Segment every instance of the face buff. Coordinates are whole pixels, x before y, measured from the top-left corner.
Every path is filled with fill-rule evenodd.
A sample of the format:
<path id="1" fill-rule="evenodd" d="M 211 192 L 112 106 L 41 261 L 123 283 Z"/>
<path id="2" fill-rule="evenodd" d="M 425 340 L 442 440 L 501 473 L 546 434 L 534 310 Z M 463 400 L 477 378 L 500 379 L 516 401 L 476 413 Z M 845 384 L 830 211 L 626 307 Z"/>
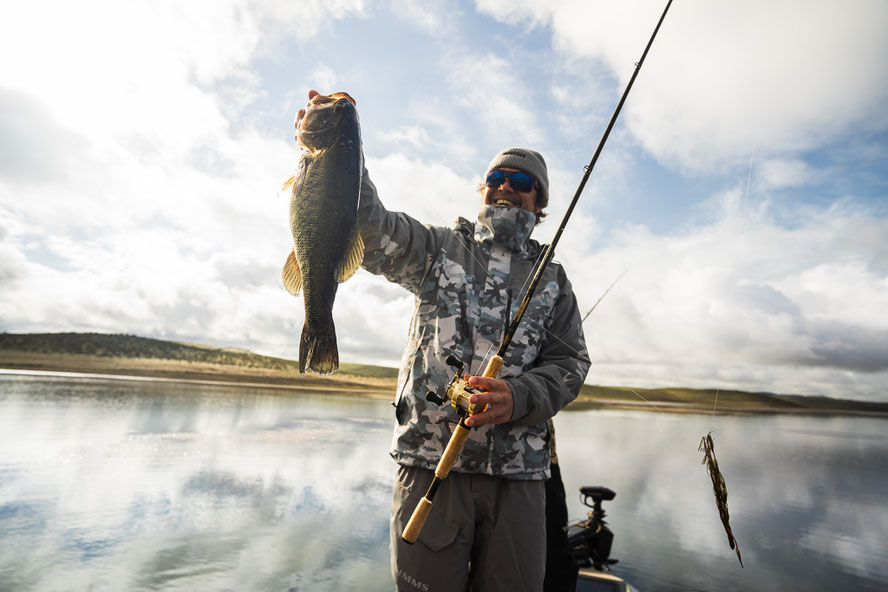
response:
<path id="1" fill-rule="evenodd" d="M 477 238 L 482 241 L 489 238 L 493 242 L 513 251 L 519 251 L 526 243 L 536 223 L 536 217 L 534 213 L 524 209 L 515 207 L 488 205 L 482 205 L 478 214 L 478 221 L 483 228 L 476 231 Z"/>

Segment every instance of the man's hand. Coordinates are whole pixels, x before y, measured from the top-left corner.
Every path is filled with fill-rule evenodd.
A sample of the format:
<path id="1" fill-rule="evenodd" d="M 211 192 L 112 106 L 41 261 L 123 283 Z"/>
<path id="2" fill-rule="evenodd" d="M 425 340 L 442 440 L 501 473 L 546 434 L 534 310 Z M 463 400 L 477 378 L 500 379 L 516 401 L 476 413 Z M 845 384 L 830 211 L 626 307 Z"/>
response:
<path id="1" fill-rule="evenodd" d="M 488 405 L 487 409 L 466 419 L 466 426 L 476 426 L 505 423 L 510 420 L 513 412 L 513 394 L 506 381 L 499 379 L 465 375 L 470 385 L 484 389 L 486 392 L 474 394 L 470 397 L 470 404 L 484 404 Z"/>
<path id="2" fill-rule="evenodd" d="M 298 142 L 298 132 L 300 123 L 305 115 L 306 111 L 303 107 L 303 109 L 298 110 L 294 125 L 297 131 L 296 137 Z M 316 96 L 320 94 L 317 90 L 309 90 L 308 95 L 308 100 L 310 101 Z"/>

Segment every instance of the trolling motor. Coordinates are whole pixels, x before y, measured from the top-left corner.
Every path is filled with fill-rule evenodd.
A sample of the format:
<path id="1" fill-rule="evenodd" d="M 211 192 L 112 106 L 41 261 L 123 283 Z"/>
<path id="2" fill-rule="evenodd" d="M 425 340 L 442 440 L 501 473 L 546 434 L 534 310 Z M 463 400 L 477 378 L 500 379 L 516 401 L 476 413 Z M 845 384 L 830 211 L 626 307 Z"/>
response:
<path id="1" fill-rule="evenodd" d="M 455 369 L 455 374 L 446 388 L 444 395 L 440 395 L 433 391 L 427 391 L 426 400 L 437 405 L 444 405 L 449 398 L 452 407 L 456 410 L 460 418 L 465 418 L 484 411 L 485 405 L 469 403 L 471 395 L 484 392 L 484 390 L 470 385 L 466 380 L 462 378 L 465 364 L 451 353 L 445 360 L 447 364 Z"/>
<path id="2" fill-rule="evenodd" d="M 579 567 L 592 567 L 599 571 L 609 571 L 609 566 L 616 564 L 618 560 L 609 558 L 614 536 L 604 519 L 605 513 L 602 507 L 602 502 L 613 500 L 616 494 L 608 488 L 597 486 L 585 486 L 580 488 L 580 498 L 582 503 L 591 509 L 586 520 L 582 520 L 569 524 L 566 528 L 568 543 L 568 550 L 572 561 Z"/>

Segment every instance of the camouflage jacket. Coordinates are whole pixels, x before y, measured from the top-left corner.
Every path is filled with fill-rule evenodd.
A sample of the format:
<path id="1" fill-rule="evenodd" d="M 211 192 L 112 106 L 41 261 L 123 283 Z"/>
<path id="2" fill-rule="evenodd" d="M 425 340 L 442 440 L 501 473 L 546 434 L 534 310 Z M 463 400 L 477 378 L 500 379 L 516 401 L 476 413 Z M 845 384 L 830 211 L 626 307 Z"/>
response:
<path id="1" fill-rule="evenodd" d="M 524 209 L 482 205 L 477 223 L 459 218 L 452 229 L 424 225 L 407 215 L 386 211 L 365 171 L 358 214 L 365 251 L 362 267 L 402 286 L 415 295 L 415 309 L 399 373 L 392 455 L 399 464 L 434 469 L 459 418 L 449 404 L 438 406 L 424 399 L 428 390 L 442 394 L 454 371 L 444 361 L 450 353 L 466 363 L 466 372 L 482 375 L 487 359 L 495 353 L 506 326 L 519 305 L 541 245 L 529 239 L 536 217 Z M 514 411 L 510 422 L 473 428 L 453 471 L 538 480 L 549 477 L 551 416 L 576 397 L 590 367 L 575 295 L 562 267 L 554 262 L 549 265 L 507 351 L 499 378 L 506 380 L 514 396 Z"/>

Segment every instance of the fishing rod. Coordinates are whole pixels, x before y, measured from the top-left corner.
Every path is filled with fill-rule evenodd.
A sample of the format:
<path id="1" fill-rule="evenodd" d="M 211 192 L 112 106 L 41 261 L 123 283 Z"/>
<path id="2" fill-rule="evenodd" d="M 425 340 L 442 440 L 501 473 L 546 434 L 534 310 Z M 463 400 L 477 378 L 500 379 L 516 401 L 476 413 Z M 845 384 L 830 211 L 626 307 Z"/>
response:
<path id="1" fill-rule="evenodd" d="M 420 500 L 404 530 L 401 537 L 407 543 L 415 543 L 430 512 L 436 492 L 458 458 L 471 429 L 465 422 L 468 417 L 484 411 L 486 406 L 470 403 L 470 396 L 481 391 L 460 377 L 465 365 L 453 356 L 448 356 L 446 363 L 457 369 L 443 396 L 431 391 L 426 395 L 426 399 L 440 405 L 449 399 L 460 419 L 436 468 L 434 477 L 425 496 Z M 506 331 L 495 355 L 491 357 L 482 375 L 486 378 L 496 378 L 503 365 L 503 359 L 546 268 L 553 258 L 555 248 L 598 159 L 644 61 L 672 3 L 669 0 L 638 62 L 607 126 L 591 160 L 585 168 L 585 172 L 569 206 L 551 243 L 545 247 L 544 254 L 519 306 Z"/>

